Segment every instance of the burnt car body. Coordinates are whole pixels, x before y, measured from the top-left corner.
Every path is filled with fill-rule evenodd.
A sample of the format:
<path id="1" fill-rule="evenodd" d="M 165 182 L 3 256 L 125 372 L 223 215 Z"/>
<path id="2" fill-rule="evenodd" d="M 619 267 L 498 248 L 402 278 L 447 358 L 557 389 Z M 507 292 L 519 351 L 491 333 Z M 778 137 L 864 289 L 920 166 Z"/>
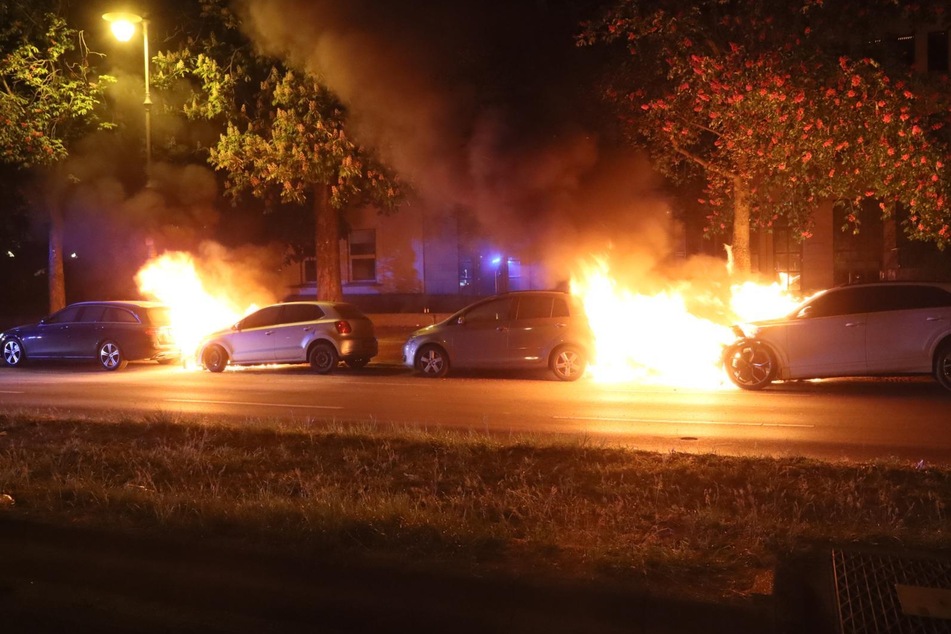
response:
<path id="1" fill-rule="evenodd" d="M 743 389 L 756 390 L 764 388 L 774 380 L 787 380 L 862 376 L 933 375 L 942 386 L 951 390 L 951 283 L 882 282 L 838 287 L 819 293 L 801 304 L 786 318 L 735 325 L 734 330 L 739 339 L 725 349 L 724 363 L 729 379 Z"/>
<path id="2" fill-rule="evenodd" d="M 0 334 L 0 347 L 4 364 L 15 368 L 29 360 L 96 360 L 103 369 L 110 370 L 122 369 L 131 360 L 152 360 L 162 363 L 173 363 L 179 360 L 180 352 L 173 339 L 168 308 L 161 303 L 142 301 L 92 301 L 74 303 L 34 324 L 15 327 Z"/>

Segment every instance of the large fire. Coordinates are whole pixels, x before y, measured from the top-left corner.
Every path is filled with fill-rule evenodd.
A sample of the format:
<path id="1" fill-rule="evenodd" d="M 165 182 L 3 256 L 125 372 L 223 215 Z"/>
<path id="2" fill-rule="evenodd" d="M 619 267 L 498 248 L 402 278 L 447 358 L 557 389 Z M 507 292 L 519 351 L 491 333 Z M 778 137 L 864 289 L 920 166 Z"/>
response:
<path id="1" fill-rule="evenodd" d="M 723 285 L 711 284 L 706 289 L 686 282 L 669 284 L 664 290 L 645 294 L 621 287 L 604 260 L 599 260 L 582 271 L 572 282 L 572 292 L 581 297 L 595 336 L 596 350 L 588 373 L 598 382 L 623 382 L 691 388 L 717 388 L 726 385 L 721 363 L 723 346 L 733 340 L 731 324 L 738 322 L 781 317 L 792 310 L 798 302 L 781 283 L 761 284 L 750 281 Z"/>
<path id="2" fill-rule="evenodd" d="M 248 303 L 244 297 L 245 293 L 235 284 L 230 285 L 219 280 L 212 282 L 210 273 L 200 271 L 194 257 L 184 252 L 168 252 L 147 262 L 138 272 L 135 279 L 140 291 L 146 296 L 168 305 L 171 314 L 173 335 L 186 362 L 192 360 L 203 337 L 217 330 L 228 327 L 258 307 L 253 303 Z"/>
<path id="3" fill-rule="evenodd" d="M 640 292 L 623 287 L 604 260 L 596 260 L 572 280 L 572 292 L 581 297 L 596 338 L 596 350 L 588 371 L 595 381 L 623 382 L 691 388 L 717 388 L 727 384 L 720 363 L 723 347 L 733 339 L 730 327 L 733 323 L 778 317 L 788 314 L 797 302 L 783 283 L 673 282 L 660 291 Z M 229 267 L 212 271 L 187 253 L 171 251 L 151 260 L 135 275 L 141 293 L 169 306 L 172 318 L 172 330 L 186 360 L 191 360 L 202 338 L 212 332 L 230 326 L 258 306 L 248 298 L 253 294 L 266 304 L 272 301 L 266 294 L 248 292 L 254 284 Z"/>

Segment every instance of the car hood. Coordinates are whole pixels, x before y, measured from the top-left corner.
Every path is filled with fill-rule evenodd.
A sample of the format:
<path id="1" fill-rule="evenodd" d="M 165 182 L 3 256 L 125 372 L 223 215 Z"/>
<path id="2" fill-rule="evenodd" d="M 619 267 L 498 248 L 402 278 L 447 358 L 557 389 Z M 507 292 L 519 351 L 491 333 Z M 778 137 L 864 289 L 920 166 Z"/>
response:
<path id="1" fill-rule="evenodd" d="M 440 322 L 426 326 L 415 331 L 412 334 L 413 337 L 426 335 L 437 331 L 442 329 L 442 328 L 447 322 L 445 320 Z"/>

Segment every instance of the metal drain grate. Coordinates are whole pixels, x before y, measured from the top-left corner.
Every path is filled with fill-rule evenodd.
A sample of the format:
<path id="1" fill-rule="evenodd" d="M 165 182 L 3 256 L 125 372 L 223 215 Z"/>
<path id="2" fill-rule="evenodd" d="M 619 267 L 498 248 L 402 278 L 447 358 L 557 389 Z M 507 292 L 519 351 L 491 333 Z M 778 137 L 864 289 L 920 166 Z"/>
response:
<path id="1" fill-rule="evenodd" d="M 833 550 L 832 558 L 836 600 L 841 634 L 951 634 L 951 619 L 922 616 L 913 613 L 937 613 L 941 610 L 909 609 L 909 597 L 919 597 L 925 602 L 938 600 L 943 604 L 951 592 L 951 560 Z M 899 585 L 906 603 L 905 608 L 899 596 Z"/>

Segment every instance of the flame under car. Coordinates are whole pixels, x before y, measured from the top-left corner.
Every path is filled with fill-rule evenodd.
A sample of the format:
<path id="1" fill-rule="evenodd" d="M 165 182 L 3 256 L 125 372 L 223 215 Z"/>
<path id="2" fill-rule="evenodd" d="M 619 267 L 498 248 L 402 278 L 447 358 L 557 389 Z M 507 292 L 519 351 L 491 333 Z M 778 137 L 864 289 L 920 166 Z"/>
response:
<path id="1" fill-rule="evenodd" d="M 197 351 L 198 362 L 210 372 L 221 372 L 229 365 L 290 364 L 309 363 L 316 373 L 325 374 L 332 372 L 342 361 L 352 368 L 363 368 L 378 352 L 378 345 L 372 321 L 355 306 L 341 302 L 291 302 L 267 306 L 248 315 L 230 328 L 214 333 L 203 340 Z"/>

